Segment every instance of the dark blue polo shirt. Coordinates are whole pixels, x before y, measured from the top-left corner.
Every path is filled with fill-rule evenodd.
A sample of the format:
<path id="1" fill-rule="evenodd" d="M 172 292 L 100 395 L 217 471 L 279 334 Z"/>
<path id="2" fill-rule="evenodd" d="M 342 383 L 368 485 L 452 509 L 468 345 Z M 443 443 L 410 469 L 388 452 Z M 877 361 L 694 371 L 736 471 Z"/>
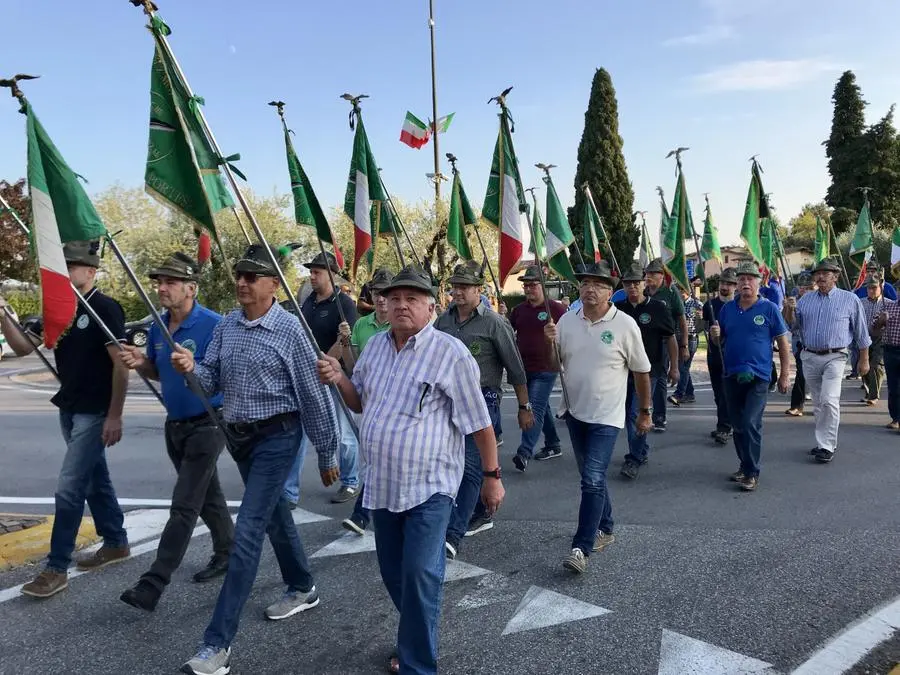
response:
<path id="1" fill-rule="evenodd" d="M 780 312 L 775 304 L 763 298 L 759 298 L 749 309 L 743 310 L 736 299 L 724 304 L 718 314 L 718 320 L 724 342 L 725 376 L 749 373 L 766 381 L 770 381 L 773 356 L 772 342 L 775 338 L 789 332 Z"/>
<path id="2" fill-rule="evenodd" d="M 328 297 L 322 301 L 318 301 L 316 293 L 312 292 L 302 304 L 301 311 L 308 324 L 319 347 L 323 352 L 327 352 L 334 345 L 338 338 L 338 328 L 341 321 L 341 315 L 338 306 L 339 302 L 348 323 L 352 327 L 358 318 L 355 304 L 351 298 L 343 292 Z"/>
<path id="3" fill-rule="evenodd" d="M 188 387 L 183 376 L 175 371 L 171 363 L 171 350 L 158 327 L 154 322 L 150 329 L 147 350 L 147 357 L 157 368 L 163 397 L 169 420 L 178 420 L 203 415 L 206 411 L 202 402 Z M 196 361 L 201 361 L 212 338 L 214 329 L 222 317 L 211 310 L 202 306 L 195 301 L 192 310 L 173 335 L 175 341 L 192 352 Z M 211 399 L 212 407 L 222 407 L 223 401 L 221 392 Z M 162 318 L 168 327 L 169 321 L 169 312 L 164 312 Z"/>

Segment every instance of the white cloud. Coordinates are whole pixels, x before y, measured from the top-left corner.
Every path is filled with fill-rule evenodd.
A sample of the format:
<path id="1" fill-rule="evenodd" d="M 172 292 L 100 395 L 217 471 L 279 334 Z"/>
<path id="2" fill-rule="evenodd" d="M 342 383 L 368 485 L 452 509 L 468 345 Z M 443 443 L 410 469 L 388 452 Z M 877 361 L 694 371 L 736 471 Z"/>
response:
<path id="1" fill-rule="evenodd" d="M 753 91 L 787 89 L 815 79 L 825 73 L 834 72 L 839 67 L 823 59 L 797 59 L 793 60 L 756 60 L 739 62 L 695 76 L 693 79 L 698 88 L 705 91 Z"/>
<path id="2" fill-rule="evenodd" d="M 662 44 L 667 47 L 680 46 L 689 46 L 708 45 L 732 39 L 736 36 L 733 26 L 721 24 L 708 26 L 699 32 L 665 40 Z"/>
<path id="3" fill-rule="evenodd" d="M 237 49 L 235 45 L 234 46 L 233 44 L 229 46 L 229 50 L 231 54 L 236 54 Z"/>

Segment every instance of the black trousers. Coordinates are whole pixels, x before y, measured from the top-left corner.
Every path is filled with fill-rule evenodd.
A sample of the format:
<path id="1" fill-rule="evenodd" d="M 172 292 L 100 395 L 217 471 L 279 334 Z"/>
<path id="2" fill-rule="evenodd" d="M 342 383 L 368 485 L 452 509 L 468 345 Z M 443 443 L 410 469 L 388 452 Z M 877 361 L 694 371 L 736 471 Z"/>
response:
<path id="1" fill-rule="evenodd" d="M 218 478 L 216 464 L 224 445 L 222 432 L 205 419 L 198 422 L 165 422 L 165 437 L 167 453 L 177 472 L 169 518 L 161 536 L 156 558 L 148 572 L 141 577 L 161 590 L 170 582 L 172 574 L 179 566 L 186 552 L 199 515 L 210 531 L 215 556 L 227 557 L 234 539 L 234 526 Z"/>
<path id="2" fill-rule="evenodd" d="M 805 402 L 806 388 L 805 379 L 802 366 L 801 352 L 795 353 L 796 369 L 796 374 L 791 394 L 790 409 L 803 410 Z"/>
<path id="3" fill-rule="evenodd" d="M 709 374 L 714 396 L 717 412 L 717 418 L 716 431 L 728 433 L 732 433 L 732 427 L 728 413 L 727 404 L 724 389 L 724 374 L 722 361 L 720 353 L 714 346 L 709 346 L 707 361 Z"/>

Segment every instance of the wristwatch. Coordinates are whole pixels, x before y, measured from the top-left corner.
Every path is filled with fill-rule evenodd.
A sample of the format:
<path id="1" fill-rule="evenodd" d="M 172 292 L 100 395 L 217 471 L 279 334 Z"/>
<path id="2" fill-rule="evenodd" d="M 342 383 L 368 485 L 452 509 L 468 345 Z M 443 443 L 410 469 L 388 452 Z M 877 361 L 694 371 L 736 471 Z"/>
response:
<path id="1" fill-rule="evenodd" d="M 648 415 L 651 415 L 653 410 L 652 408 L 640 408 L 639 411 L 640 413 Z"/>
<path id="2" fill-rule="evenodd" d="M 532 406 L 530 402 L 531 401 L 524 403 L 524 405 L 520 404 L 518 407 L 520 411 L 532 411 Z"/>
<path id="3" fill-rule="evenodd" d="M 483 477 L 493 478 L 499 480 L 500 480 L 502 476 L 502 472 L 500 466 L 492 470 L 482 470 Z"/>

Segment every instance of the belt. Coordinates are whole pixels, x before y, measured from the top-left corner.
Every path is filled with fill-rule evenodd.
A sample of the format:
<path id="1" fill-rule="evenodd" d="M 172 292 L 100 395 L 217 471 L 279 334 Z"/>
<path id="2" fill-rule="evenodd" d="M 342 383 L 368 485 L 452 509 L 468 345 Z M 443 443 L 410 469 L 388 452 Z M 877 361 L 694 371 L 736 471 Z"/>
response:
<path id="1" fill-rule="evenodd" d="M 275 427 L 282 429 L 293 428 L 299 421 L 299 414 L 295 411 L 281 413 L 265 419 L 251 422 L 227 423 L 226 427 L 229 432 L 241 436 L 254 435 L 271 430 Z"/>
<path id="2" fill-rule="evenodd" d="M 204 422 L 209 420 L 209 416 L 206 412 L 201 414 L 176 420 L 167 420 L 167 423 L 172 424 L 191 424 L 199 422 Z M 218 417 L 221 411 L 221 407 L 212 409 Z"/>
<path id="3" fill-rule="evenodd" d="M 827 355 L 837 353 L 844 353 L 847 349 L 846 347 L 842 348 L 836 348 L 821 350 L 816 350 L 805 347 L 805 351 L 807 351 L 816 355 Z"/>

